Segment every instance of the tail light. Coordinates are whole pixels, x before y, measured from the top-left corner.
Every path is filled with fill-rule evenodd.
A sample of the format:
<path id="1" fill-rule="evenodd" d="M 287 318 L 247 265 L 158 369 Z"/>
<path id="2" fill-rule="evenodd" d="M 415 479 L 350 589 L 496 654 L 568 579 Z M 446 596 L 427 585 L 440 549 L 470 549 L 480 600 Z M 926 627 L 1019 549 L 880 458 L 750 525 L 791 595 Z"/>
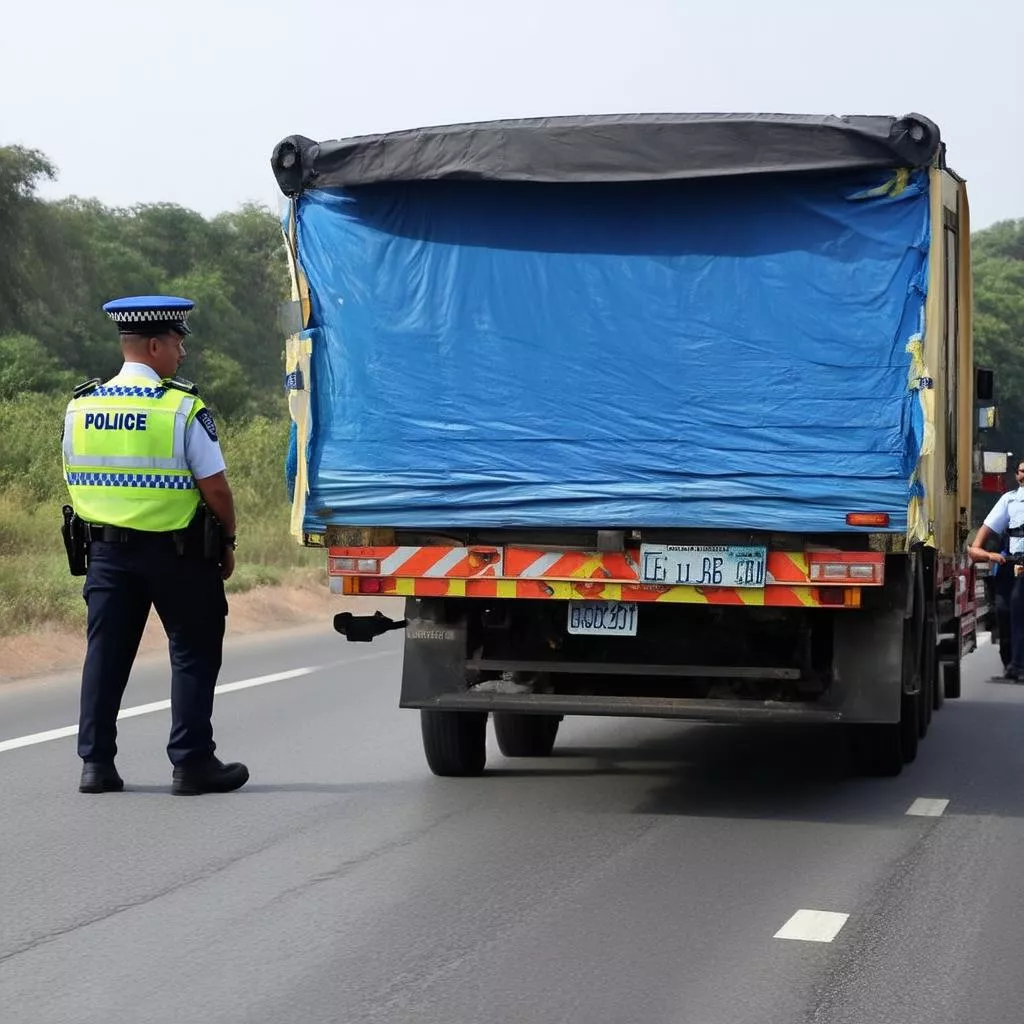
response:
<path id="1" fill-rule="evenodd" d="M 884 583 L 884 555 L 873 552 L 824 552 L 808 554 L 808 574 L 811 582 L 821 584 L 847 584 L 859 586 L 876 586 Z"/>
<path id="2" fill-rule="evenodd" d="M 380 573 L 380 560 L 376 558 L 361 558 L 346 556 L 330 556 L 328 562 L 328 570 L 330 575 L 353 574 L 360 574 L 375 575 Z"/>
<path id="3" fill-rule="evenodd" d="M 859 589 L 837 588 L 825 588 L 818 591 L 818 600 L 823 607 L 836 607 L 857 608 L 861 607 L 861 593 Z"/>
<path id="4" fill-rule="evenodd" d="M 886 528 L 890 525 L 890 517 L 888 513 L 870 512 L 855 512 L 846 514 L 846 524 L 852 526 Z"/>
<path id="5" fill-rule="evenodd" d="M 345 575 L 338 581 L 341 585 L 340 593 L 348 596 L 371 595 L 385 595 L 393 593 L 395 589 L 395 579 L 388 577 L 364 577 L 353 575 Z"/>

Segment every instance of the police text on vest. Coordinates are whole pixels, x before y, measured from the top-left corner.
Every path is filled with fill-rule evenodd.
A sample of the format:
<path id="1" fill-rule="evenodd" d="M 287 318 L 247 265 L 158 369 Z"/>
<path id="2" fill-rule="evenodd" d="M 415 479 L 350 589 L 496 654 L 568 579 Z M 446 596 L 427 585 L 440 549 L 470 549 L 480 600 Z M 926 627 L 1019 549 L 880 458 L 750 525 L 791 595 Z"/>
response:
<path id="1" fill-rule="evenodd" d="M 101 430 L 136 430 L 141 431 L 147 429 L 147 413 L 121 412 L 116 413 L 104 412 L 87 412 L 85 416 L 84 428 L 93 428 Z"/>

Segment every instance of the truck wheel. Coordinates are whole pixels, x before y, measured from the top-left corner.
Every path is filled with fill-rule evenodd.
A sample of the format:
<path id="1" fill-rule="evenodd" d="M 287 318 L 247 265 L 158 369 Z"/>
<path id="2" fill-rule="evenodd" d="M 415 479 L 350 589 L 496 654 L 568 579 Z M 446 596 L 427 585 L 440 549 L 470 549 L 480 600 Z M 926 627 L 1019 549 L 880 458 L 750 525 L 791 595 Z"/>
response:
<path id="1" fill-rule="evenodd" d="M 931 703 L 931 697 L 927 686 L 925 657 L 927 614 L 925 602 L 922 560 L 918 557 L 915 561 L 913 615 L 904 625 L 904 637 L 901 661 L 901 689 L 900 718 L 902 757 L 905 763 L 912 763 L 917 756 L 920 739 L 927 728 L 924 704 L 926 699 Z"/>
<path id="2" fill-rule="evenodd" d="M 900 723 L 885 723 L 883 724 L 860 724 L 849 726 L 848 734 L 851 758 L 854 769 L 858 774 L 876 777 L 893 777 L 899 775 L 902 770 L 904 762 L 902 746 L 902 729 Z"/>
<path id="3" fill-rule="evenodd" d="M 935 638 L 935 644 L 933 648 L 932 659 L 933 683 L 933 707 L 935 711 L 941 710 L 943 706 L 945 697 L 944 682 L 944 675 L 941 662 L 939 658 L 939 652 L 937 638 Z"/>
<path id="4" fill-rule="evenodd" d="M 546 757 L 551 755 L 561 717 L 554 715 L 513 713 L 509 712 L 494 712 L 493 717 L 495 734 L 501 753 L 507 757 Z"/>
<path id="5" fill-rule="evenodd" d="M 925 676 L 922 682 L 922 688 L 919 711 L 919 738 L 924 740 L 930 725 L 934 708 L 934 680 Z"/>
<path id="6" fill-rule="evenodd" d="M 912 763 L 917 756 L 920 736 L 920 720 L 922 709 L 922 697 L 920 692 L 914 695 L 903 694 L 901 700 L 901 714 L 899 726 L 901 734 L 901 752 L 904 763 Z"/>
<path id="7" fill-rule="evenodd" d="M 938 623 L 935 605 L 933 600 L 927 607 L 924 628 L 923 671 L 926 681 L 930 681 L 930 691 L 928 704 L 931 711 L 939 711 L 943 705 L 944 699 L 938 630 Z"/>
<path id="8" fill-rule="evenodd" d="M 477 776 L 482 774 L 486 760 L 486 712 L 469 712 L 421 710 L 421 728 L 424 751 L 429 768 L 435 775 L 456 777 Z"/>
<path id="9" fill-rule="evenodd" d="M 961 695 L 961 666 L 959 661 L 947 660 L 941 663 L 944 693 L 945 699 L 958 699 Z"/>

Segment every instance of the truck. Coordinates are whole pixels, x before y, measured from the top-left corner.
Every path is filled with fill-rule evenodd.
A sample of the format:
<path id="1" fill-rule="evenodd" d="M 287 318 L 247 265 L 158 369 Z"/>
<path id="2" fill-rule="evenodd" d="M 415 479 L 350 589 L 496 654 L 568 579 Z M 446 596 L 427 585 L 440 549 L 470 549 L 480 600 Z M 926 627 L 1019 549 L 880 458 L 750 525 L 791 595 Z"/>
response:
<path id="1" fill-rule="evenodd" d="M 973 436 L 979 408 L 991 408 L 993 374 L 973 364 L 969 210 L 965 180 L 948 165 L 939 127 L 924 115 L 683 114 L 569 115 L 448 125 L 325 141 L 289 135 L 272 150 L 291 280 L 285 360 L 291 427 L 291 531 L 298 543 L 323 549 L 331 592 L 354 597 L 404 599 L 404 617 L 339 612 L 333 626 L 351 642 L 404 630 L 400 707 L 419 711 L 425 760 L 436 776 L 475 776 L 485 771 L 488 721 L 505 757 L 549 757 L 564 715 L 627 716 L 727 723 L 814 723 L 843 737 L 856 773 L 892 777 L 915 758 L 935 712 L 960 695 L 962 659 L 977 646 L 976 576 L 965 549 L 973 491 L 986 458 Z"/>

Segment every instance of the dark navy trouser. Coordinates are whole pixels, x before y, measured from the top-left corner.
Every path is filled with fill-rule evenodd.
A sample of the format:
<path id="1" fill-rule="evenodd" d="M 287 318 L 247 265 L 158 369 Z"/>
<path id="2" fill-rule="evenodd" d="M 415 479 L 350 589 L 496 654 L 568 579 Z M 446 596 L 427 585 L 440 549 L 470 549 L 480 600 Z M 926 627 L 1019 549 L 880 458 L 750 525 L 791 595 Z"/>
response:
<path id="1" fill-rule="evenodd" d="M 1012 639 L 1012 666 L 1018 673 L 1024 673 L 1024 576 L 1017 576 L 1013 582 L 1013 587 L 1010 599 L 1010 628 Z"/>
<path id="2" fill-rule="evenodd" d="M 212 562 L 177 555 L 171 537 L 157 535 L 124 543 L 92 542 L 83 594 L 88 608 L 87 651 L 83 670 L 78 745 L 79 756 L 86 761 L 112 761 L 116 754 L 116 718 L 151 607 L 155 608 L 168 636 L 171 666 L 171 728 L 167 751 L 172 765 L 210 756 L 215 748 L 212 731 L 214 689 L 221 665 L 227 605 L 219 567 Z"/>

